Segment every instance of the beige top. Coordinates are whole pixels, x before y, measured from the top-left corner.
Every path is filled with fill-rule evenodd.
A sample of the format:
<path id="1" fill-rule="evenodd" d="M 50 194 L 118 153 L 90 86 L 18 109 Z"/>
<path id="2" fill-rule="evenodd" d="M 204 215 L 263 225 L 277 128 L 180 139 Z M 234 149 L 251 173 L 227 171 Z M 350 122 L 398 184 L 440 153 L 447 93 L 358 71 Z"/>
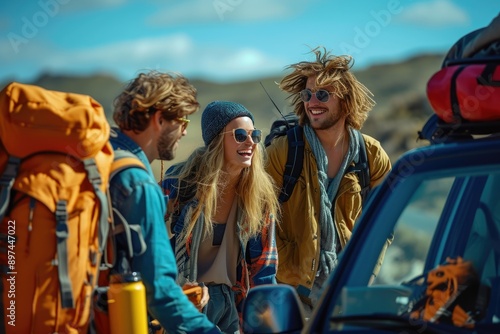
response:
<path id="1" fill-rule="evenodd" d="M 220 245 L 213 245 L 213 235 L 204 238 L 201 243 L 198 256 L 198 281 L 208 283 L 222 283 L 232 287 L 236 282 L 236 273 L 239 250 L 239 243 L 237 235 L 236 220 L 237 198 L 233 202 L 227 221 L 222 223 L 226 225 L 223 238 Z"/>

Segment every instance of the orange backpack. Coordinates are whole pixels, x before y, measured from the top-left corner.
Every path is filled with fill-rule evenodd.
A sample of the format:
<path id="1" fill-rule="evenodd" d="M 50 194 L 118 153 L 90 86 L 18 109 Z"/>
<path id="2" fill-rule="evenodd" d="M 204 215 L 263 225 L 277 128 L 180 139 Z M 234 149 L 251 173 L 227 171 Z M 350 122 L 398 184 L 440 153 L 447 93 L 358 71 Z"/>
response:
<path id="1" fill-rule="evenodd" d="M 459 327 L 473 328 L 475 323 L 483 316 L 484 310 L 482 306 L 486 304 L 481 299 L 479 295 L 480 283 L 479 278 L 474 269 L 473 264 L 459 256 L 455 258 L 447 258 L 445 263 L 431 270 L 427 274 L 416 278 L 413 282 L 425 288 L 422 296 L 412 303 L 409 318 L 430 322 L 450 324 Z"/>
<path id="2" fill-rule="evenodd" d="M 114 160 L 114 153 L 109 141 L 110 128 L 101 105 L 89 96 L 47 90 L 37 86 L 13 83 L 6 86 L 0 93 L 0 265 L 2 269 L 0 308 L 1 329 L 8 333 L 87 333 L 92 296 L 96 281 L 102 252 L 105 246 L 111 220 L 107 187 Z"/>

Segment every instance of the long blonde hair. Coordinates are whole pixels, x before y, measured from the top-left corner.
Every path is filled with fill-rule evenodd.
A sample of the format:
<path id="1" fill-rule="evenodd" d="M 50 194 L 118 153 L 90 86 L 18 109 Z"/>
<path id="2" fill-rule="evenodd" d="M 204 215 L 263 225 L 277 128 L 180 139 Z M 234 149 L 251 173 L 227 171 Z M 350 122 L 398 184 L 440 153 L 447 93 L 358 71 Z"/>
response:
<path id="1" fill-rule="evenodd" d="M 224 153 L 223 137 L 221 133 L 207 146 L 197 148 L 188 158 L 185 162 L 178 164 L 174 170 L 180 170 L 178 174 L 178 193 L 191 189 L 196 189 L 195 194 L 198 204 L 187 212 L 186 216 L 188 220 L 184 224 L 183 235 L 185 239 L 190 235 L 196 222 L 203 212 L 204 218 L 204 227 L 205 235 L 210 235 L 214 232 L 211 219 L 216 213 L 217 206 L 221 191 L 227 184 L 227 174 L 223 171 Z M 247 237 L 255 236 L 261 231 L 263 226 L 269 223 L 269 218 L 278 216 L 279 204 L 276 195 L 277 191 L 273 180 L 265 170 L 264 163 L 266 152 L 261 143 L 258 143 L 254 151 L 251 166 L 243 169 L 235 190 L 240 199 L 240 204 L 244 212 L 241 232 L 245 233 Z"/>
<path id="2" fill-rule="evenodd" d="M 307 81 L 309 77 L 316 76 L 316 86 L 320 87 L 333 86 L 335 95 L 340 99 L 341 112 L 346 116 L 346 125 L 360 130 L 368 116 L 368 112 L 374 107 L 375 103 L 372 98 L 373 94 L 360 82 L 356 78 L 350 70 L 354 61 L 351 56 L 336 56 L 332 55 L 323 48 L 318 47 L 312 50 L 316 57 L 315 61 L 310 62 L 304 61 L 290 65 L 286 68 L 293 70 L 280 81 L 279 87 L 286 92 L 291 93 L 292 105 L 294 105 L 294 111 L 299 117 L 299 123 L 303 125 L 309 122 L 304 108 L 304 104 L 300 97 L 300 92 L 306 88 Z"/>

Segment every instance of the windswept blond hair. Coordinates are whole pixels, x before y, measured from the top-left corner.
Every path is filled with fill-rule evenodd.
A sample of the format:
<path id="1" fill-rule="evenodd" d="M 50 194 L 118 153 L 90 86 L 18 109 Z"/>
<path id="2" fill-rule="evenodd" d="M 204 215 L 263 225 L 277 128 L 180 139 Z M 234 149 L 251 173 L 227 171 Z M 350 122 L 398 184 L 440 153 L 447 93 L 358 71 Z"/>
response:
<path id="1" fill-rule="evenodd" d="M 186 215 L 190 221 L 185 222 L 183 232 L 184 242 L 191 233 L 198 218 L 203 212 L 204 218 L 204 227 L 205 235 L 211 235 L 213 231 L 211 217 L 215 215 L 218 202 L 221 192 L 227 183 L 227 175 L 222 169 L 224 162 L 224 152 L 223 137 L 220 132 L 217 137 L 207 146 L 197 148 L 186 161 L 177 165 L 180 169 L 178 176 L 178 184 L 181 188 L 178 193 L 186 192 L 186 189 L 195 189 L 195 196 L 199 203 L 195 208 L 190 208 Z M 256 236 L 269 221 L 270 216 L 276 217 L 279 209 L 279 204 L 276 195 L 277 191 L 273 180 L 265 170 L 264 161 L 266 152 L 261 144 L 257 144 L 253 154 L 251 166 L 243 169 L 235 191 L 241 199 L 239 203 L 243 210 L 244 217 L 240 231 L 248 237 Z"/>
<path id="2" fill-rule="evenodd" d="M 341 111 L 346 117 L 346 125 L 359 130 L 363 125 L 368 116 L 368 112 L 374 107 L 375 102 L 372 98 L 373 94 L 361 83 L 359 82 L 350 70 L 354 62 L 352 57 L 347 55 L 339 56 L 332 55 L 324 48 L 319 47 L 310 51 L 316 55 L 316 59 L 312 62 L 304 61 L 290 65 L 286 68 L 293 71 L 284 77 L 278 86 L 285 92 L 291 93 L 292 104 L 294 107 L 294 111 L 299 117 L 299 123 L 302 125 L 309 123 L 305 110 L 304 105 L 300 97 L 300 92 L 306 88 L 306 84 L 309 77 L 316 76 L 316 87 L 321 87 L 334 86 L 333 92 L 340 100 Z"/>

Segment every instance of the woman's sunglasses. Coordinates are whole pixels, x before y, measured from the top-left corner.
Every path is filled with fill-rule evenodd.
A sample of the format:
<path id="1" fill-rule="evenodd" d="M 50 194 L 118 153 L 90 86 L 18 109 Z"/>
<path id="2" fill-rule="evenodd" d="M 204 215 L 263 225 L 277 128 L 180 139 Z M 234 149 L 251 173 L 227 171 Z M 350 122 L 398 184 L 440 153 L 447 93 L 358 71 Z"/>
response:
<path id="1" fill-rule="evenodd" d="M 228 133 L 232 132 L 234 138 L 237 143 L 242 143 L 246 141 L 248 137 L 249 136 L 250 136 L 253 142 L 258 144 L 261 140 L 262 135 L 260 130 L 255 129 L 251 130 L 247 130 L 242 128 L 238 128 L 230 131 L 222 132 L 224 133 Z"/>
<path id="2" fill-rule="evenodd" d="M 301 101 L 305 102 L 309 102 L 314 94 L 317 100 L 323 103 L 324 103 L 328 102 L 332 93 L 326 90 L 322 89 L 318 90 L 314 93 L 309 89 L 305 89 L 300 92 Z"/>

